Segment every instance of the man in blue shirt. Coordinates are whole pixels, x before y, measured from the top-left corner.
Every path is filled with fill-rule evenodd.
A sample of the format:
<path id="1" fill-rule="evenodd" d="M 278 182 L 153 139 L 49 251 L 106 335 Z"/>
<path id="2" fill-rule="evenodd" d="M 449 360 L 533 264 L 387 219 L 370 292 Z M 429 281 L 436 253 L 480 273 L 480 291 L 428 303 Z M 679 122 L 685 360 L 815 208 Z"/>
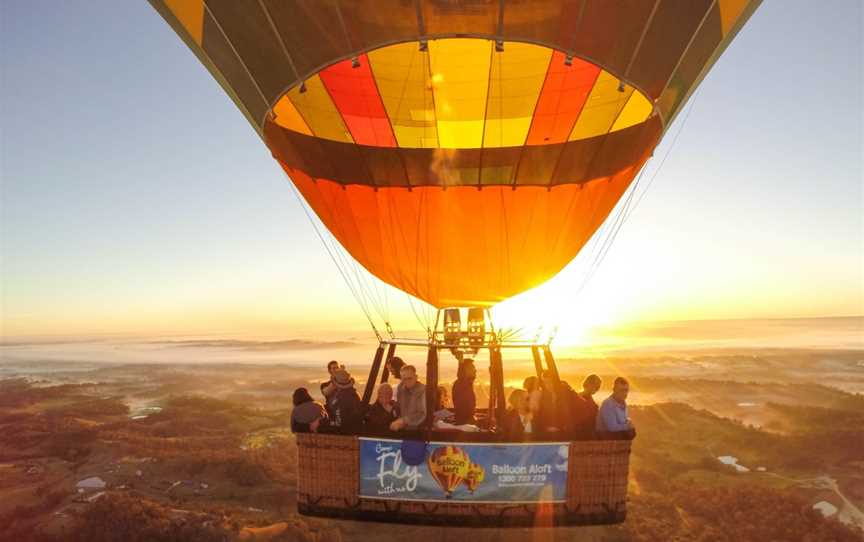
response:
<path id="1" fill-rule="evenodd" d="M 629 383 L 624 377 L 617 377 L 614 382 L 613 393 L 601 403 L 597 417 L 596 430 L 600 438 L 633 438 L 635 431 L 628 415 L 626 401 L 629 391 Z"/>

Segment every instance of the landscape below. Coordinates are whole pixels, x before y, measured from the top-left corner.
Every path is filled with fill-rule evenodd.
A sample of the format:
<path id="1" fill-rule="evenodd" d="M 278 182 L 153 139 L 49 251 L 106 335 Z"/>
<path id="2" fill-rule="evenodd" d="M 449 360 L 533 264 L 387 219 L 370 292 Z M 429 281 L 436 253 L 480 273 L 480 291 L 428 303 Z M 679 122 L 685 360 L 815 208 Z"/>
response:
<path id="1" fill-rule="evenodd" d="M 78 366 L 72 363 L 37 362 L 4 364 L 0 384 L 0 540 L 299 540 L 303 541 L 402 540 L 533 540 L 578 539 L 602 542 L 663 540 L 746 541 L 754 540 L 861 541 L 864 518 L 864 399 L 864 354 L 860 351 L 774 350 L 686 353 L 561 361 L 562 377 L 577 386 L 587 370 L 599 369 L 605 382 L 602 397 L 617 372 L 629 376 L 634 387 L 632 417 L 639 433 L 633 445 L 627 522 L 618 526 L 545 529 L 439 529 L 415 526 L 382 526 L 302 517 L 296 514 L 296 447 L 288 426 L 291 390 L 301 385 L 316 389 L 324 371 L 287 365 L 179 364 Z M 517 382 L 524 374 L 508 374 L 508 382 Z M 354 367 L 358 381 L 365 367 Z"/>

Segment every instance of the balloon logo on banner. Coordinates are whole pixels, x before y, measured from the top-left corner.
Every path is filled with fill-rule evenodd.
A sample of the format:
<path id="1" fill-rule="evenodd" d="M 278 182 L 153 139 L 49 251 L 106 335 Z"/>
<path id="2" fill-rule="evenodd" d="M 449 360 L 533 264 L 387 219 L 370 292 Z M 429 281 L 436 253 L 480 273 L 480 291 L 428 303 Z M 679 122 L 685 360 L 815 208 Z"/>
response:
<path id="1" fill-rule="evenodd" d="M 471 493 L 473 494 L 485 477 L 485 469 L 481 466 L 472 462 L 469 467 L 465 478 L 464 483 Z"/>
<path id="2" fill-rule="evenodd" d="M 454 489 L 465 479 L 468 474 L 471 463 L 470 459 L 466 452 L 459 447 L 451 446 L 443 446 L 436 449 L 433 453 L 428 456 L 427 463 L 428 468 L 432 476 L 436 481 L 445 493 L 447 498 L 450 498 Z"/>

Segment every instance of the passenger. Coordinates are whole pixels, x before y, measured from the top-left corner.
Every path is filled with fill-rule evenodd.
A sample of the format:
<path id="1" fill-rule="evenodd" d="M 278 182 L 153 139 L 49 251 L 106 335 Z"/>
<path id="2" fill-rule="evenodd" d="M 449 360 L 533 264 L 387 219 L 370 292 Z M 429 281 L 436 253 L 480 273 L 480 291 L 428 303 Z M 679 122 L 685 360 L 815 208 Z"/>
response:
<path id="1" fill-rule="evenodd" d="M 535 417 L 539 414 L 540 406 L 540 400 L 542 393 L 540 386 L 540 379 L 536 376 L 528 376 L 523 383 L 523 387 L 528 394 L 529 400 L 529 406 L 533 416 Z"/>
<path id="2" fill-rule="evenodd" d="M 451 408 L 450 393 L 445 385 L 439 385 L 437 389 L 438 389 L 437 403 L 436 410 L 447 409 Z"/>
<path id="3" fill-rule="evenodd" d="M 474 415 L 476 407 L 476 397 L 473 387 L 476 376 L 476 370 L 473 359 L 467 358 L 460 363 L 457 373 L 457 377 L 453 385 L 452 390 L 455 417 L 454 424 L 458 425 L 475 423 Z"/>
<path id="4" fill-rule="evenodd" d="M 344 365 L 341 365 L 337 360 L 332 360 L 327 364 L 327 368 L 329 379 L 321 383 L 320 388 L 322 394 L 325 400 L 325 405 L 329 413 L 331 400 L 335 395 L 337 389 L 333 381 L 333 376 L 336 371 L 341 368 L 344 369 Z"/>
<path id="5" fill-rule="evenodd" d="M 567 430 L 569 423 L 569 398 L 565 387 L 555 378 L 555 374 L 549 370 L 542 372 L 539 412 L 536 418 L 538 430 L 545 432 L 554 432 Z"/>
<path id="6" fill-rule="evenodd" d="M 291 431 L 297 433 L 317 432 L 322 422 L 326 424 L 327 418 L 327 412 L 322 404 L 314 401 L 306 388 L 301 387 L 295 390 L 292 397 L 293 407 L 291 414 Z"/>
<path id="7" fill-rule="evenodd" d="M 329 425 L 331 430 L 342 433 L 353 433 L 358 430 L 363 418 L 362 402 L 355 388 L 355 381 L 344 368 L 339 368 L 333 374 L 333 385 L 336 389 L 330 401 L 330 420 Z"/>
<path id="8" fill-rule="evenodd" d="M 559 418 L 562 424 L 561 429 L 572 434 L 574 427 L 573 410 L 573 406 L 578 394 L 567 381 L 560 380 L 561 401 L 559 403 Z"/>
<path id="9" fill-rule="evenodd" d="M 532 415 L 529 404 L 529 396 L 528 392 L 522 389 L 517 389 L 510 393 L 508 400 L 509 407 L 502 422 L 502 432 L 507 439 L 519 441 L 523 439 L 525 435 L 532 433 Z"/>
<path id="10" fill-rule="evenodd" d="M 388 370 L 390 375 L 397 380 L 401 380 L 401 368 L 405 366 L 405 362 L 399 357 L 393 357 L 387 362 L 386 367 Z M 398 388 L 398 381 L 397 386 Z"/>
<path id="11" fill-rule="evenodd" d="M 560 405 L 560 391 L 555 383 L 555 376 L 550 370 L 543 371 L 543 376 L 540 382 L 540 403 L 537 414 L 537 428 L 541 431 L 558 431 L 562 428 L 558 420 L 558 413 Z"/>
<path id="12" fill-rule="evenodd" d="M 389 428 L 394 431 L 403 430 L 416 430 L 425 422 L 426 414 L 426 401 L 425 386 L 418 381 L 416 369 L 413 365 L 403 365 L 400 370 L 401 382 L 397 390 L 397 402 L 400 412 L 400 417 L 393 421 Z"/>
<path id="13" fill-rule="evenodd" d="M 340 368 L 344 369 L 344 365 L 340 364 L 337 360 L 331 360 L 327 365 L 327 370 L 329 377 L 328 381 L 325 383 L 331 383 L 333 379 L 334 373 Z"/>
<path id="14" fill-rule="evenodd" d="M 582 386 L 582 390 L 573 396 L 572 405 L 572 414 L 574 433 L 574 438 L 579 439 L 589 439 L 593 437 L 597 420 L 598 406 L 592 396 L 600 389 L 602 382 L 601 378 L 595 374 L 590 374 L 584 380 Z"/>
<path id="15" fill-rule="evenodd" d="M 453 423 L 454 419 L 454 415 L 450 399 L 450 394 L 446 386 L 442 385 L 438 385 L 437 404 L 433 416 L 435 421 L 443 421 L 449 423 Z"/>
<path id="16" fill-rule="evenodd" d="M 366 429 L 373 432 L 386 432 L 389 430 L 391 423 L 399 417 L 399 411 L 398 406 L 393 399 L 394 392 L 392 386 L 387 383 L 381 383 L 378 388 L 376 400 L 367 413 L 365 419 Z"/>
<path id="17" fill-rule="evenodd" d="M 635 430 L 628 416 L 626 401 L 629 391 L 629 383 L 625 378 L 617 377 L 614 382 L 612 394 L 604 400 L 599 408 L 596 424 L 596 430 L 599 437 L 616 439 L 631 439 L 635 437 Z"/>

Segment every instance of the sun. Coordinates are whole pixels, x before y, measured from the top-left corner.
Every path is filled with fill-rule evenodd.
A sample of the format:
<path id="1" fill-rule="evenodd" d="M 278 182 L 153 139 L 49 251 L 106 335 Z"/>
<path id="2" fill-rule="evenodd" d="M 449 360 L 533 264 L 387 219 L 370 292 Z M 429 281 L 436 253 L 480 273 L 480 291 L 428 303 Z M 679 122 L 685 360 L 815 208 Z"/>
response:
<path id="1" fill-rule="evenodd" d="M 588 347 L 592 341 L 592 330 L 600 326 L 608 326 L 616 321 L 614 306 L 608 303 L 608 299 L 601 298 L 594 289 L 580 289 L 582 282 L 573 280 L 567 276 L 559 276 L 535 288 L 496 305 L 492 312 L 495 327 L 505 330 L 520 330 L 519 337 L 527 340 L 538 338 L 540 342 L 545 342 L 552 338 L 555 344 L 568 347 Z"/>

